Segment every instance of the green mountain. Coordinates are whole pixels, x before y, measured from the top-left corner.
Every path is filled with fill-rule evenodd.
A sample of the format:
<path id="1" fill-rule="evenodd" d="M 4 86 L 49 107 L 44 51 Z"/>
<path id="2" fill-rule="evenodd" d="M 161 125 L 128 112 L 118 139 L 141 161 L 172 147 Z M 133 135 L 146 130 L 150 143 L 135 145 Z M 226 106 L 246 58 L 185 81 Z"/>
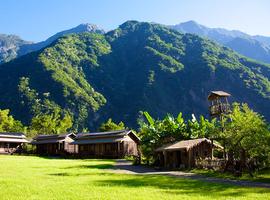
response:
<path id="1" fill-rule="evenodd" d="M 242 56 L 227 48 L 219 45 L 211 41 L 192 34 L 183 34 L 161 25 L 134 21 L 128 21 L 116 29 L 105 34 L 87 33 L 68 35 L 58 39 L 49 46 L 42 50 L 28 54 L 6 64 L 0 66 L 0 108 L 10 108 L 12 113 L 19 119 L 27 122 L 36 110 L 60 108 L 72 112 L 76 122 L 75 126 L 80 129 L 86 126 L 93 128 L 99 125 L 99 123 L 110 117 L 117 121 L 122 120 L 126 122 L 128 126 L 135 127 L 139 111 L 146 110 L 156 117 L 161 117 L 167 113 L 177 114 L 181 110 L 187 118 L 193 113 L 197 115 L 202 114 L 208 115 L 208 107 L 207 96 L 210 90 L 224 90 L 232 94 L 231 101 L 247 102 L 251 107 L 265 115 L 269 120 L 270 98 L 270 66 L 262 64 Z"/>
<path id="2" fill-rule="evenodd" d="M 106 32 L 97 26 L 93 24 L 85 23 L 87 24 L 81 24 L 73 28 L 59 32 L 45 40 L 45 41 L 35 43 L 22 40 L 22 39 L 17 36 L 13 35 L 10 35 L 0 34 L 0 64 L 3 63 L 7 62 L 13 59 L 34 51 L 37 51 L 49 45 L 54 41 L 62 36 L 74 33 L 78 33 L 91 32 L 103 34 Z"/>

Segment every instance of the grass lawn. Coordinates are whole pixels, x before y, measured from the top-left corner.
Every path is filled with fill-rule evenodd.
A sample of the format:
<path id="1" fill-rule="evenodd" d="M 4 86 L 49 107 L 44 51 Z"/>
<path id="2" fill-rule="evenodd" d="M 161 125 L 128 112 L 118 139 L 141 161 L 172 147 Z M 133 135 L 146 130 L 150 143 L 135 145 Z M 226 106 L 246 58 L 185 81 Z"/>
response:
<path id="1" fill-rule="evenodd" d="M 270 199 L 270 189 L 250 188 L 219 184 L 208 183 L 187 179 L 176 178 L 157 175 L 139 175 L 113 174 L 103 169 L 112 167 L 113 161 L 109 160 L 84 160 L 52 159 L 29 156 L 10 156 L 0 155 L 0 199 L 14 200 L 47 199 L 61 199 L 66 200 L 70 199 L 74 200 L 83 199 L 140 199 L 206 199 L 265 199 Z"/>
<path id="2" fill-rule="evenodd" d="M 217 171 L 211 170 L 195 169 L 190 171 L 199 174 L 213 177 L 229 179 L 240 180 L 246 180 L 260 182 L 266 183 L 270 183 L 270 169 L 260 171 L 259 173 L 254 174 L 254 177 L 252 177 L 247 173 L 244 174 L 240 177 L 236 177 L 234 176 L 230 173 L 222 173 Z"/>

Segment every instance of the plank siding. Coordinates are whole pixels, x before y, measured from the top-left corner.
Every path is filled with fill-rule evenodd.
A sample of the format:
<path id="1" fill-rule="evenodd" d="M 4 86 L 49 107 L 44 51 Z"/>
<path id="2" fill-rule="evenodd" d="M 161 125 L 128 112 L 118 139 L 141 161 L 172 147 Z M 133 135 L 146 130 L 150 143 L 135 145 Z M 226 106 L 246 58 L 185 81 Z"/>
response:
<path id="1" fill-rule="evenodd" d="M 73 143 L 74 144 L 78 145 L 78 155 L 83 157 L 102 158 L 123 158 L 126 156 L 139 156 L 139 152 L 138 147 L 139 139 L 132 131 L 126 130 L 120 130 L 118 131 L 91 133 L 78 134 Z"/>
<path id="2" fill-rule="evenodd" d="M 212 157 L 212 144 L 207 140 L 202 140 L 200 141 L 194 145 L 185 147 L 177 148 L 172 149 L 170 146 L 166 146 L 166 147 L 162 149 L 157 151 L 156 154 L 157 165 L 161 167 L 176 169 L 177 168 L 191 168 L 196 167 L 196 160 L 199 159 L 207 159 L 205 158 L 211 159 Z"/>

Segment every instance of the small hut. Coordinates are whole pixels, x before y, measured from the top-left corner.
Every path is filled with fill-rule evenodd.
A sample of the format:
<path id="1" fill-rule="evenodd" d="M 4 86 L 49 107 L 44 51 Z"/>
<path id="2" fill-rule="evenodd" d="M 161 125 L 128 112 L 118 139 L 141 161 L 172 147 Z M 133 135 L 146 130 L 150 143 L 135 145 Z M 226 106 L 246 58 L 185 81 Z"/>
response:
<path id="1" fill-rule="evenodd" d="M 138 145 L 140 141 L 138 137 L 133 131 L 129 130 L 120 130 L 116 131 L 104 132 L 88 133 L 84 133 L 78 134 L 73 143 L 74 144 L 78 145 L 78 152 L 79 156 L 99 158 L 122 158 L 125 156 L 139 156 L 139 152 Z"/>
<path id="2" fill-rule="evenodd" d="M 56 155 L 71 154 L 76 152 L 78 150 L 77 149 L 76 145 L 72 144 L 71 144 L 76 136 L 74 133 L 67 133 L 69 134 L 56 135 L 58 134 L 52 135 L 39 135 L 32 139 L 31 144 L 36 146 L 36 153 L 42 155 Z"/>
<path id="3" fill-rule="evenodd" d="M 174 144 L 168 144 L 156 149 L 157 159 L 158 163 L 160 167 L 171 168 L 191 168 L 196 166 L 196 159 L 202 159 L 211 158 L 212 156 L 212 145 L 211 141 L 205 138 L 200 138 L 202 139 L 185 140 L 173 143 Z M 222 147 L 214 143 L 214 147 L 218 147 L 222 148 Z"/>
<path id="4" fill-rule="evenodd" d="M 24 134 L 22 133 L 8 133 L 4 132 L 6 133 L 0 133 L 0 154 L 6 154 L 21 153 L 22 151 L 22 145 L 29 142 L 26 138 Z"/>

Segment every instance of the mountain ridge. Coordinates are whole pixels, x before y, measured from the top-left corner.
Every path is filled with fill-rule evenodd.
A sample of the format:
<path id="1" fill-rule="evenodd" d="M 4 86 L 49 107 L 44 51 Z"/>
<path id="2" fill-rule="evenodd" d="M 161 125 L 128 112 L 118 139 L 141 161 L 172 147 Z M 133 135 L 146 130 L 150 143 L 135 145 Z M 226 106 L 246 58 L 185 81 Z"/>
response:
<path id="1" fill-rule="evenodd" d="M 168 26 L 183 33 L 189 33 L 196 34 L 200 36 L 206 37 L 219 43 L 230 48 L 243 55 L 254 59 L 263 62 L 270 63 L 270 37 L 257 35 L 253 36 L 237 30 L 229 30 L 222 28 L 210 28 L 206 26 L 200 24 L 194 21 L 189 21 L 174 25 Z"/>
<path id="2" fill-rule="evenodd" d="M 81 130 L 85 128 L 95 128 L 102 122 L 111 117 L 117 121 L 123 121 L 130 127 L 136 127 L 140 111 L 146 110 L 157 119 L 169 113 L 178 114 L 181 110 L 185 116 L 194 115 L 208 115 L 207 95 L 212 90 L 224 90 L 232 94 L 231 101 L 246 102 L 254 109 L 264 114 L 266 118 L 270 119 L 269 113 L 270 91 L 270 65 L 262 64 L 238 54 L 233 51 L 210 40 L 191 34 L 183 34 L 166 26 L 152 23 L 132 21 L 127 21 L 114 30 L 105 34 L 91 33 L 72 34 L 61 37 L 45 48 L 23 56 L 0 66 L 0 108 L 9 108 L 15 117 L 27 123 L 33 114 L 33 108 L 45 106 L 37 106 L 36 102 L 53 109 L 58 108 L 72 113 L 75 123 L 75 128 Z"/>
<path id="3" fill-rule="evenodd" d="M 73 28 L 58 32 L 44 41 L 33 43 L 35 42 L 29 42 L 22 39 L 17 36 L 13 35 L 10 35 L 0 34 L 0 60 L 0 64 L 6 62 L 7 62 L 13 59 L 35 51 L 37 51 L 49 45 L 57 39 L 65 35 L 75 33 L 91 32 L 103 34 L 105 33 L 105 31 L 96 25 L 88 23 L 84 23 L 86 24 L 81 24 Z M 2 50 L 1 54 L 1 49 L 4 49 L 8 47 L 5 47 L 5 41 L 9 41 L 11 48 L 12 46 L 12 52 L 8 51 L 10 48 L 5 51 Z M 8 38 L 12 37 L 15 39 L 10 39 Z"/>

